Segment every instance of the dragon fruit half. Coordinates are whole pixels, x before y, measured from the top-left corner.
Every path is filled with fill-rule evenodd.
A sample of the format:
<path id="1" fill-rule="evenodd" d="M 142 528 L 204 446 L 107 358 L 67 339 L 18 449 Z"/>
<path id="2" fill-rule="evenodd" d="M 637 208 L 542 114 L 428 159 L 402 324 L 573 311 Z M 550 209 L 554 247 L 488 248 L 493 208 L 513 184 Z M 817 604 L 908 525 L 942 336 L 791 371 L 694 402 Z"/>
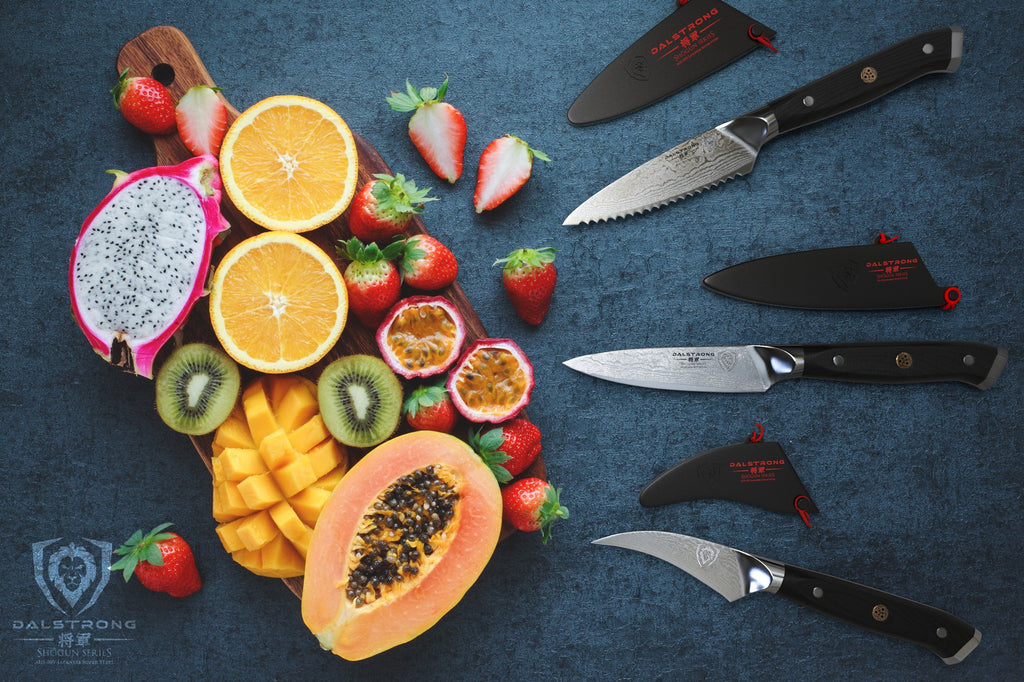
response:
<path id="1" fill-rule="evenodd" d="M 220 212 L 221 185 L 217 159 L 210 155 L 196 156 L 178 165 L 146 168 L 127 174 L 119 172 L 113 188 L 85 220 L 71 255 L 69 279 L 72 312 L 95 351 L 111 363 L 142 376 L 152 377 L 154 357 L 163 345 L 184 321 L 195 301 L 203 295 L 214 239 L 229 226 Z"/>

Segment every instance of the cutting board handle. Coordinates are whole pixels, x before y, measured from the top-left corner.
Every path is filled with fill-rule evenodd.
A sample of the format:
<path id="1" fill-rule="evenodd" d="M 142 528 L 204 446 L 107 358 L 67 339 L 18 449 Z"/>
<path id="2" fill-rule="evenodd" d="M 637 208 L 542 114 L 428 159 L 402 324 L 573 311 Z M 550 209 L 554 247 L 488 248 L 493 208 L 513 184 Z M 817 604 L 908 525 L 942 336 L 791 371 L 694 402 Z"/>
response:
<path id="1" fill-rule="evenodd" d="M 193 46 L 184 33 L 175 27 L 165 25 L 150 28 L 126 43 L 117 54 L 116 66 L 118 75 L 127 68 L 130 76 L 149 76 L 163 83 L 176 101 L 191 87 L 197 85 L 216 86 Z M 176 134 L 153 136 L 158 166 L 176 163 L 176 159 L 187 158 L 190 154 Z M 240 113 L 219 93 L 227 108 L 229 125 Z"/>

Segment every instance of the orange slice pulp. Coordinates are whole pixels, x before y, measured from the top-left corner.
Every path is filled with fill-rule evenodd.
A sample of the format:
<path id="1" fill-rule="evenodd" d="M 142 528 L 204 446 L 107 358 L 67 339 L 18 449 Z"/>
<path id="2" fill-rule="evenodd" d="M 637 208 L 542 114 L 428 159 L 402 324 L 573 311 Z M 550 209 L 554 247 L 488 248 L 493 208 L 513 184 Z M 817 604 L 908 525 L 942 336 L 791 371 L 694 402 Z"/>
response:
<path id="1" fill-rule="evenodd" d="M 291 95 L 281 95 L 264 99 L 243 112 L 230 127 L 225 136 L 220 154 L 220 170 L 225 190 L 233 203 L 248 218 L 268 229 L 302 232 L 317 228 L 338 217 L 351 203 L 357 184 L 358 157 L 354 137 L 343 119 L 328 106 L 314 99 Z"/>
<path id="2" fill-rule="evenodd" d="M 269 231 L 244 240 L 227 253 L 215 271 L 210 298 L 211 321 L 214 331 L 226 352 L 242 365 L 266 373 L 282 373 L 300 370 L 320 360 L 338 340 L 345 325 L 348 309 L 347 290 L 337 266 L 323 250 L 308 239 L 289 232 Z"/>

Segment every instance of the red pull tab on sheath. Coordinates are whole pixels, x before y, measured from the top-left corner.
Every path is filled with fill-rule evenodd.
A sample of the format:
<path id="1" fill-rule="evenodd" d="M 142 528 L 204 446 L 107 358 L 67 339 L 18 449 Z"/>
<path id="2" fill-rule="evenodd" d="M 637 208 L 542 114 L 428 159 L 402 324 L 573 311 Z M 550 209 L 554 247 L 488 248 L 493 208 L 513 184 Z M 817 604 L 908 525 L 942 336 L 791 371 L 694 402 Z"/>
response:
<path id="1" fill-rule="evenodd" d="M 810 522 L 810 517 L 808 512 L 800 506 L 801 502 L 810 499 L 805 495 L 800 495 L 794 499 L 794 507 L 808 528 L 814 528 Z"/>
<path id="2" fill-rule="evenodd" d="M 885 244 L 893 242 L 899 239 L 898 235 L 890 237 L 887 237 L 884 232 L 880 232 L 877 242 L 880 244 Z"/>
<path id="3" fill-rule="evenodd" d="M 772 50 L 773 52 L 778 53 L 778 51 L 772 44 L 767 37 L 764 36 L 760 29 L 755 27 L 755 24 L 748 27 L 748 36 L 750 39 L 760 43 Z"/>
<path id="4" fill-rule="evenodd" d="M 961 299 L 961 293 L 958 287 L 948 287 L 944 293 L 945 305 L 942 306 L 942 310 L 953 310 L 960 301 Z"/>
<path id="5" fill-rule="evenodd" d="M 759 423 L 755 423 L 755 430 L 751 432 L 749 438 L 749 442 L 755 443 L 761 441 L 764 435 L 764 430 L 763 426 Z"/>

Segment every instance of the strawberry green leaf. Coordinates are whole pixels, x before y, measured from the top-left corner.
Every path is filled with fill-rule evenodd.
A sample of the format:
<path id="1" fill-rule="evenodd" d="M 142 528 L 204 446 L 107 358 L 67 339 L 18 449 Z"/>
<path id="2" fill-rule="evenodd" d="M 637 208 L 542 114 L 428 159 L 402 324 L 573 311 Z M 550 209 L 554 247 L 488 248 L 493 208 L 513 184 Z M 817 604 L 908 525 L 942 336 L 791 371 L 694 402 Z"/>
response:
<path id="1" fill-rule="evenodd" d="M 497 480 L 501 484 L 507 483 L 512 480 L 512 474 L 500 464 L 513 458 L 499 449 L 504 442 L 504 436 L 500 427 L 495 427 L 482 434 L 479 429 L 472 431 L 469 435 L 469 444 L 492 472 Z"/>
<path id="2" fill-rule="evenodd" d="M 542 542 L 545 543 L 552 538 L 551 525 L 558 519 L 565 519 L 569 518 L 569 510 L 565 507 L 561 505 L 559 498 L 561 493 L 561 489 L 556 489 L 549 484 L 545 491 L 545 500 L 541 505 L 538 511 L 538 519 L 540 526 Z"/>

